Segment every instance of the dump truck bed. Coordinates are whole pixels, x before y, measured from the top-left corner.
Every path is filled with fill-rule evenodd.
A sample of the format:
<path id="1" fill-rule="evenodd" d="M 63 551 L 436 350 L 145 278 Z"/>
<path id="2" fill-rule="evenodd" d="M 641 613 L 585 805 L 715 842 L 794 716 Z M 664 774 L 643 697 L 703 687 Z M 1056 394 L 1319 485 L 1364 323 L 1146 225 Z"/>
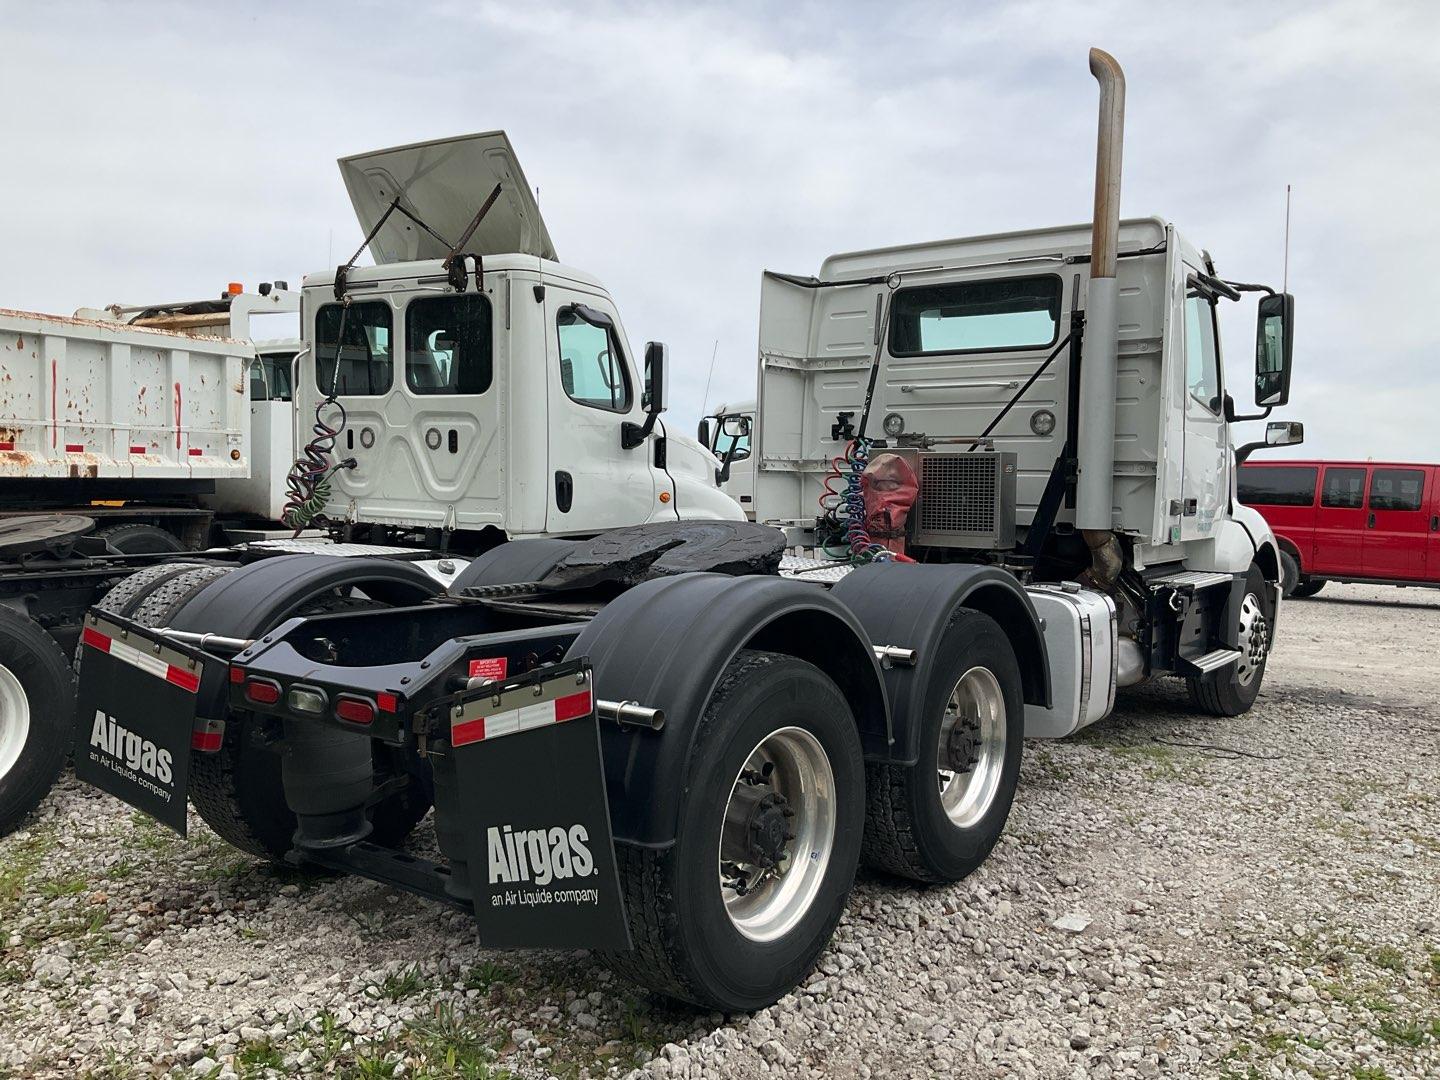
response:
<path id="1" fill-rule="evenodd" d="M 226 338 L 211 338 L 48 314 L 0 309 L 0 477 L 11 480 L 100 478 L 146 480 L 216 480 L 248 477 L 250 468 L 248 401 L 243 364 L 255 354 L 251 344 Z"/>

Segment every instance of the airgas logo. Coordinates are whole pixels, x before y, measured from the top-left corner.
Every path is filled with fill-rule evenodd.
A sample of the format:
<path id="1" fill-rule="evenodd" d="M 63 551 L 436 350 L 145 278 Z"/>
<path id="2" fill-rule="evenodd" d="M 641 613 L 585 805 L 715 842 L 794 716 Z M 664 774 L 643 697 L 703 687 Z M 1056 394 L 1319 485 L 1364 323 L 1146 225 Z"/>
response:
<path id="1" fill-rule="evenodd" d="M 577 824 L 568 828 L 556 827 L 547 829 L 515 830 L 509 825 L 487 828 L 488 871 L 490 884 L 528 882 L 543 886 L 553 881 L 588 876 L 595 872 L 593 856 L 588 846 L 589 838 L 585 826 Z"/>
<path id="2" fill-rule="evenodd" d="M 172 784 L 172 754 L 144 737 L 123 727 L 101 710 L 96 710 L 89 745 L 122 762 L 131 770 L 166 785 Z"/>

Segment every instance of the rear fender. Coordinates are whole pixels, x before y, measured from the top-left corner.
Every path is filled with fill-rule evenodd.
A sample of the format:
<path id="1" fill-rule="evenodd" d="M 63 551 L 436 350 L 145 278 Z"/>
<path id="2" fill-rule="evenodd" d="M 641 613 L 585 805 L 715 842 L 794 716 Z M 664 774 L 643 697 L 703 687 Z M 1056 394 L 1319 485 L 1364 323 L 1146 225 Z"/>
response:
<path id="1" fill-rule="evenodd" d="M 341 558 L 322 555 L 296 554 L 268 558 L 236 569 L 203 588 L 171 618 L 171 629 L 249 638 L 263 634 L 316 598 L 337 587 L 356 586 L 377 601 L 390 605 L 416 604 L 439 594 L 443 588 L 420 568 L 408 562 L 376 558 Z"/>
<path id="2" fill-rule="evenodd" d="M 993 567 L 960 564 L 922 565 L 879 563 L 857 569 L 839 582 L 832 591 L 858 618 L 873 642 L 917 650 L 915 666 L 892 666 L 883 673 L 893 718 L 894 740 L 889 757 L 898 763 L 913 764 L 919 752 L 915 734 L 922 722 L 926 690 L 937 675 L 931 667 L 939 644 L 957 610 L 963 608 L 986 613 L 1000 625 L 1012 645 L 1021 673 L 1024 702 L 1048 708 L 1051 700 L 1048 658 L 1042 630 L 1030 599 L 1012 575 Z"/>
<path id="3" fill-rule="evenodd" d="M 813 663 L 834 680 L 851 704 L 866 755 L 885 755 L 890 739 L 889 714 L 880 672 L 870 641 L 856 617 L 825 590 L 812 584 L 773 577 L 691 573 L 643 583 L 609 603 L 581 633 L 566 655 L 570 659 L 588 657 L 594 669 L 597 696 L 664 709 L 666 725 L 658 732 L 602 723 L 601 741 L 613 829 L 616 840 L 644 846 L 666 846 L 674 840 L 681 805 L 689 785 L 698 722 L 725 668 L 743 648 L 784 653 Z"/>

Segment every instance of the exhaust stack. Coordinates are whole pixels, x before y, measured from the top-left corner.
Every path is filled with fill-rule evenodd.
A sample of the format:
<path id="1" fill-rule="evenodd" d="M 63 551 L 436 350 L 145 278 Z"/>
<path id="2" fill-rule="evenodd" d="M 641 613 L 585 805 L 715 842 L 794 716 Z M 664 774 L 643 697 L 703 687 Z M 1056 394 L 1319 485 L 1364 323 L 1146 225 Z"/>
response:
<path id="1" fill-rule="evenodd" d="M 1109 534 L 1112 529 L 1116 375 L 1118 339 L 1116 276 L 1125 92 L 1124 74 L 1116 60 L 1103 50 L 1091 48 L 1088 64 L 1100 87 L 1093 231 L 1079 395 L 1079 415 L 1083 418 L 1078 435 L 1077 455 L 1078 467 L 1076 525 L 1080 530 L 1096 530 Z"/>

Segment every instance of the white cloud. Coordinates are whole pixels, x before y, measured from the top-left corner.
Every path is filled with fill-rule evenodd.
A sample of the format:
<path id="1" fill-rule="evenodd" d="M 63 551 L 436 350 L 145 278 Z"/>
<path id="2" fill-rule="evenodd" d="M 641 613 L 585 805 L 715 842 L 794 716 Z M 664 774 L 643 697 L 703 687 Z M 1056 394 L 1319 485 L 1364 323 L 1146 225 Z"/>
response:
<path id="1" fill-rule="evenodd" d="M 1078 220 L 1089 215 L 1096 101 L 1084 49 L 1098 43 L 1118 55 L 1130 80 L 1123 209 L 1170 216 L 1233 277 L 1279 282 L 1284 184 L 1295 188 L 1290 275 L 1300 322 L 1294 402 L 1284 415 L 1306 419 L 1312 454 L 1440 458 L 1435 424 L 1437 337 L 1422 254 L 1440 242 L 1434 179 L 1440 169 L 1440 75 L 1429 54 L 1440 18 L 1431 4 L 1112 4 L 961 4 L 676 6 L 590 3 L 563 8 L 492 3 L 198 6 L 33 5 L 8 7 L 0 128 L 8 153 L 0 304 L 62 311 L 121 298 L 169 298 L 217 290 L 227 281 L 298 277 L 347 257 L 360 238 L 333 163 L 341 154 L 497 126 L 510 130 L 563 259 L 601 275 L 617 298 L 632 338 L 668 340 L 677 369 L 675 420 L 696 416 L 714 340 L 721 342 L 711 401 L 752 394 L 759 270 L 813 271 L 830 251 Z M 1252 334 L 1249 309 L 1225 319 L 1230 375 L 1245 402 Z"/>

